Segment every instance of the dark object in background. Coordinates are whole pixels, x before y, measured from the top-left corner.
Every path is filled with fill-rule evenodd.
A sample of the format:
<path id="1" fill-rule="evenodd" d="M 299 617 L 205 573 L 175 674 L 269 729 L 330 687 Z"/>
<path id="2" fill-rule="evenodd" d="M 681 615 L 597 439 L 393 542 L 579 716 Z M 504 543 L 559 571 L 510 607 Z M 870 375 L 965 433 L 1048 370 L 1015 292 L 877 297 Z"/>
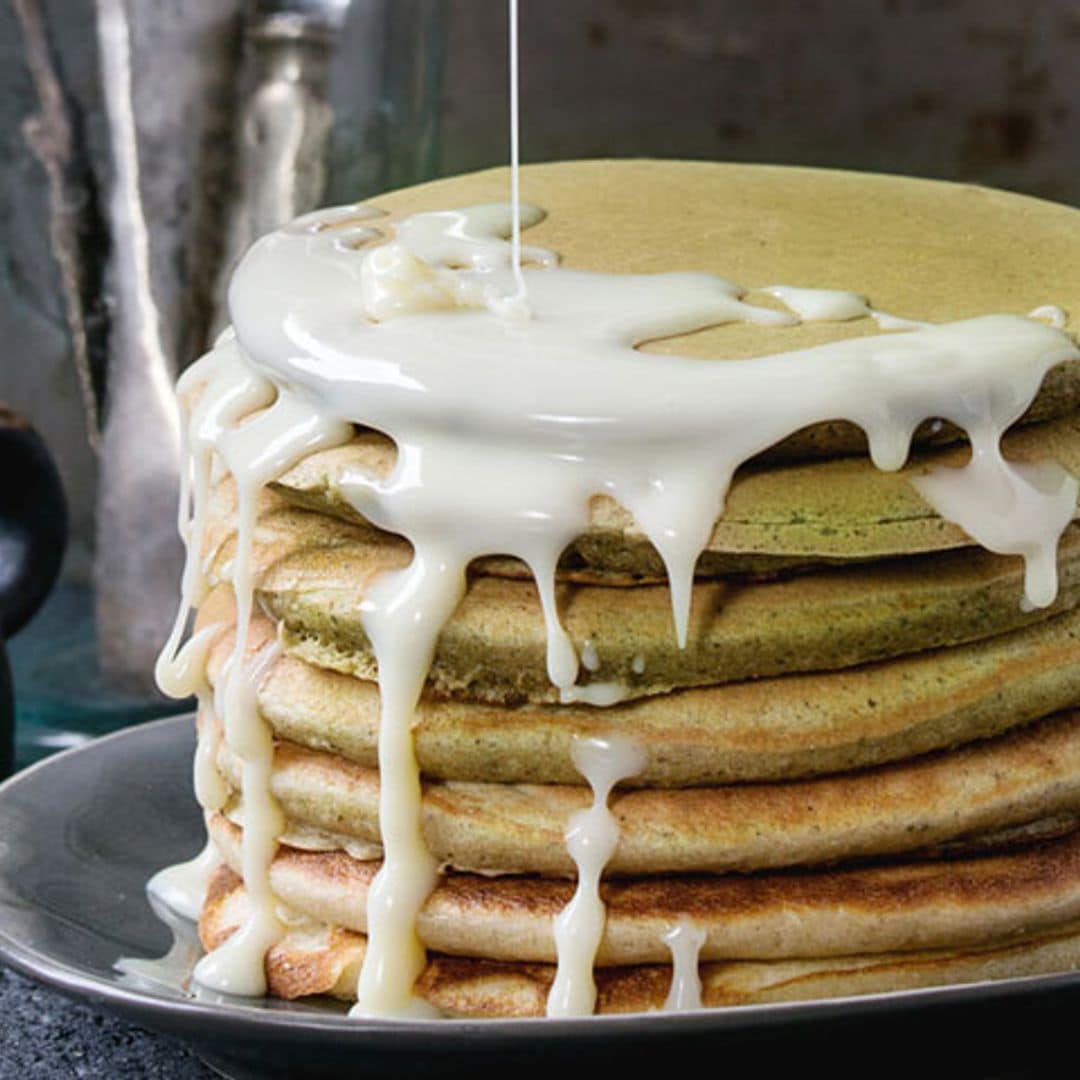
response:
<path id="1" fill-rule="evenodd" d="M 67 512 L 59 474 L 39 434 L 18 414 L 0 402 L 0 778 L 12 772 L 14 745 L 14 701 L 5 643 L 35 614 L 58 577 L 67 538 Z"/>

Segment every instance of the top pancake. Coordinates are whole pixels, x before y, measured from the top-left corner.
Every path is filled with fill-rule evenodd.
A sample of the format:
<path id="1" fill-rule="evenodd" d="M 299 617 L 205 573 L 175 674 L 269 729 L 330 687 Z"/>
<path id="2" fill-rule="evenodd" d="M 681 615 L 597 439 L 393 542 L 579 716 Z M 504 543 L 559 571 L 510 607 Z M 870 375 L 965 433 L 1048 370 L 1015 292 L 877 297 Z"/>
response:
<path id="1" fill-rule="evenodd" d="M 887 313 L 938 323 L 994 313 L 1025 314 L 1047 303 L 1080 313 L 1080 211 L 1026 197 L 951 183 L 813 169 L 657 161 L 592 161 L 529 166 L 523 171 L 523 195 L 548 210 L 547 219 L 527 231 L 526 242 L 554 249 L 567 267 L 609 272 L 709 271 L 753 289 L 776 284 L 855 290 Z M 884 475 L 862 459 L 756 471 L 739 478 L 709 551 L 724 554 L 703 572 L 773 569 L 810 560 L 872 558 L 959 546 L 967 540 L 959 529 L 941 521 L 902 475 Z M 743 359 L 880 333 L 872 319 L 782 326 L 733 323 L 645 344 L 644 351 L 709 359 Z M 303 506 L 350 515 L 336 484 L 342 472 L 354 468 L 381 475 L 393 465 L 393 445 L 381 435 L 365 433 L 349 446 L 318 455 L 283 477 L 277 490 Z M 594 498 L 591 527 L 570 554 L 588 570 L 640 576 L 660 575 L 663 568 L 627 513 L 608 498 Z M 373 223 L 391 237 L 395 220 L 419 211 L 506 200 L 506 170 L 488 170 L 380 196 L 374 203 L 390 215 Z M 854 425 L 838 421 L 803 430 L 766 455 L 766 462 L 865 452 L 865 437 Z M 1008 452 L 1022 461 L 1051 456 L 1073 471 L 1080 460 L 1080 437 L 1075 420 L 1067 425 L 1049 425 L 1023 438 Z M 1029 419 L 1060 417 L 1080 410 L 1080 364 L 1070 363 L 1051 371 Z M 955 441 L 960 434 L 948 425 L 926 424 L 918 437 L 924 443 Z M 782 308 L 772 296 L 752 290 L 747 299 L 761 306 Z M 958 464 L 967 452 L 959 449 L 940 463 Z M 939 462 L 930 460 L 912 466 L 919 471 Z"/>
<path id="2" fill-rule="evenodd" d="M 942 322 L 995 313 L 1026 314 L 1040 305 L 1053 304 L 1080 313 L 1080 211 L 1015 194 L 944 182 L 817 169 L 670 161 L 606 160 L 528 165 L 522 171 L 522 198 L 546 209 L 547 219 L 527 231 L 526 243 L 554 249 L 567 267 L 617 273 L 651 273 L 678 270 L 710 271 L 752 290 L 777 284 L 852 290 L 868 297 L 874 307 L 905 318 Z M 647 344 L 644 351 L 704 358 L 743 358 L 799 349 L 879 331 L 871 319 L 841 323 L 810 323 L 786 328 L 734 323 Z M 390 216 L 373 224 L 387 234 L 393 221 L 416 212 L 507 200 L 508 171 L 495 169 L 445 179 L 380 196 L 372 202 Z M 783 308 L 768 295 L 750 292 L 753 303 Z M 1076 370 L 1069 379 L 1075 401 Z"/>

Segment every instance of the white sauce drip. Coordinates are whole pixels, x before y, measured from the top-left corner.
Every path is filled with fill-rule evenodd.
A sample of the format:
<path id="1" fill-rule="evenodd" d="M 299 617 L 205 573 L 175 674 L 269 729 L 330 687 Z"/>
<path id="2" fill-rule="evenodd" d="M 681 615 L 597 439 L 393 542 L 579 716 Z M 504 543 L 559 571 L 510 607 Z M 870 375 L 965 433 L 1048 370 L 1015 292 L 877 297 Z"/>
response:
<path id="1" fill-rule="evenodd" d="M 580 658 L 581 664 L 588 672 L 593 673 L 599 670 L 600 664 L 599 656 L 594 642 L 591 640 L 586 640 L 583 644 Z"/>
<path id="2" fill-rule="evenodd" d="M 141 991 L 159 992 L 162 988 L 183 993 L 191 993 L 191 973 L 202 952 L 197 930 L 193 923 L 197 916 L 177 905 L 175 897 L 167 891 L 161 895 L 148 886 L 150 905 L 155 914 L 170 930 L 172 941 L 166 953 L 158 958 L 121 957 L 112 965 L 121 977 L 120 981 Z"/>
<path id="3" fill-rule="evenodd" d="M 385 859 L 368 892 L 366 913 L 368 944 L 357 988 L 357 999 L 350 1016 L 433 1016 L 437 1013 L 413 992 L 413 985 L 423 969 L 427 955 L 416 933 L 416 917 L 436 882 L 439 865 L 423 838 L 420 776 L 413 745 L 412 726 L 414 711 L 430 665 L 439 632 L 457 605 L 465 589 L 464 567 L 451 551 L 441 552 L 438 540 L 425 538 L 409 567 L 381 577 L 362 602 L 363 623 L 378 661 L 380 702 L 379 761 L 379 819 Z"/>
<path id="4" fill-rule="evenodd" d="M 147 892 L 168 909 L 194 921 L 198 919 L 205 899 L 209 879 L 221 862 L 220 856 L 212 840 L 208 837 L 202 851 L 191 860 L 167 867 L 155 874 L 147 884 Z"/>
<path id="5" fill-rule="evenodd" d="M 1061 308 L 1055 305 L 1043 305 L 1032 310 L 1029 314 L 1029 318 L 1040 320 L 1057 329 L 1063 329 L 1067 325 L 1068 319 L 1067 313 Z"/>
<path id="6" fill-rule="evenodd" d="M 599 681 L 580 686 L 576 685 L 560 688 L 560 700 L 561 704 L 582 703 L 600 707 L 608 707 L 627 699 L 630 691 L 626 684 L 616 681 Z"/>
<path id="7" fill-rule="evenodd" d="M 202 717 L 194 762 L 194 787 L 197 800 L 204 811 L 219 810 L 228 798 L 228 789 L 215 764 L 218 740 L 212 702 L 206 675 L 207 654 L 222 624 L 213 624 L 204 627 L 192 635 L 167 666 L 159 666 L 159 684 L 164 693 L 180 700 L 195 694 Z M 166 907 L 188 918 L 197 919 L 204 902 L 210 877 L 221 861 L 212 840 L 208 836 L 203 851 L 190 861 L 165 868 L 152 877 L 147 886 L 148 893 Z"/>
<path id="8" fill-rule="evenodd" d="M 251 658 L 233 662 L 236 671 L 229 671 L 225 692 L 227 704 L 224 715 L 227 741 L 242 762 L 242 789 L 246 812 L 241 857 L 244 883 L 253 910 L 245 922 L 222 946 L 207 955 L 194 967 L 194 978 L 209 989 L 228 994 L 258 996 L 266 994 L 264 960 L 267 950 L 283 936 L 284 929 L 276 913 L 276 901 L 270 889 L 269 871 L 285 821 L 270 788 L 274 746 L 271 732 L 258 713 L 255 698 L 260 679 L 282 652 L 278 641 L 270 642 Z"/>
<path id="9" fill-rule="evenodd" d="M 674 927 L 665 933 L 662 940 L 671 950 L 673 971 L 670 990 L 663 1007 L 665 1011 L 683 1011 L 702 1007 L 699 961 L 700 953 L 706 939 L 706 931 L 684 915 Z"/>
<path id="10" fill-rule="evenodd" d="M 547 1000 L 547 1015 L 553 1017 L 588 1016 L 594 1011 L 596 995 L 593 967 L 606 922 L 606 908 L 598 892 L 603 870 L 615 851 L 619 837 L 619 824 L 606 803 L 616 782 L 640 773 L 646 762 L 644 751 L 632 740 L 621 735 L 605 738 L 575 739 L 571 752 L 575 766 L 588 782 L 593 792 L 593 803 L 588 809 L 576 812 L 570 819 L 566 834 L 567 848 L 577 867 L 577 885 L 573 898 L 553 922 L 557 953 L 557 972 Z"/>
<path id="11" fill-rule="evenodd" d="M 840 322 L 869 317 L 873 319 L 882 330 L 910 330 L 929 327 L 931 323 L 901 318 L 871 307 L 865 296 L 848 291 L 776 285 L 759 290 L 773 296 L 782 302 L 804 322 L 825 321 Z"/>
<path id="12" fill-rule="evenodd" d="M 999 553 L 1021 555 L 1025 561 L 1025 606 L 1042 608 L 1053 603 L 1057 592 L 1056 555 L 1058 539 L 1075 514 L 1080 483 L 1063 468 L 1052 461 L 1029 464 L 1007 462 L 1001 454 L 999 430 L 990 422 L 971 428 L 972 455 L 968 464 L 958 468 L 939 468 L 922 477 L 913 477 L 911 481 L 923 497 L 946 519 L 957 524 L 983 547 Z M 1034 529 L 1017 528 L 1017 522 L 1034 521 Z M 999 513 L 986 514 L 987 503 L 999 508 Z"/>
<path id="13" fill-rule="evenodd" d="M 626 689 L 606 683 L 577 688 L 578 656 L 560 621 L 555 600 L 555 569 L 561 551 L 587 527 L 590 496 L 610 493 L 632 512 L 668 567 L 676 640 L 686 642 L 694 567 L 722 508 L 729 480 L 742 462 L 807 424 L 844 417 L 865 428 L 875 464 L 893 470 L 904 464 L 916 425 L 939 416 L 968 431 L 977 450 L 971 465 L 919 479 L 925 498 L 989 549 L 1024 557 L 1027 602 L 1048 605 L 1056 593 L 1055 546 L 1076 502 L 1076 481 L 1054 465 L 1012 465 L 999 454 L 1000 435 L 1029 407 L 1047 370 L 1080 354 L 1064 334 L 1031 318 L 997 315 L 850 340 L 751 360 L 712 363 L 638 352 L 638 342 L 737 320 L 778 326 L 797 317 L 743 302 L 744 287 L 705 273 L 614 275 L 559 268 L 554 253 L 525 248 L 530 319 L 497 318 L 516 276 L 512 208 L 499 204 L 414 215 L 400 223 L 391 242 L 364 252 L 364 207 L 326 211 L 266 236 L 251 248 L 233 277 L 229 304 L 235 328 L 181 379 L 182 391 L 204 390 L 185 427 L 192 464 L 180 523 L 188 550 L 181 609 L 159 671 L 167 684 L 191 606 L 206 592 L 201 553 L 208 487 L 217 471 L 231 472 L 238 484 L 238 541 L 232 574 L 238 609 L 237 641 L 218 706 L 229 744 L 245 762 L 245 882 L 256 903 L 252 921 L 201 966 L 199 976 L 237 992 L 262 993 L 261 954 L 281 930 L 268 899 L 268 872 L 281 822 L 268 793 L 267 734 L 253 707 L 253 669 L 243 662 L 252 598 L 250 547 L 258 490 L 309 452 L 348 440 L 353 420 L 386 432 L 398 445 L 397 466 L 385 481 L 358 474 L 340 484 L 343 495 L 374 524 L 408 537 L 416 553 L 408 568 L 382 576 L 363 601 L 363 621 L 378 661 L 381 703 L 380 812 L 386 860 L 368 899 L 368 949 L 355 1012 L 365 1015 L 414 1015 L 423 1007 L 411 990 L 425 960 L 414 922 L 438 872 L 422 836 L 419 775 L 412 743 L 413 711 L 441 629 L 463 595 L 468 561 L 485 554 L 513 554 L 531 566 L 548 626 L 548 675 L 569 700 L 615 701 Z M 815 303 L 827 313 L 852 304 L 837 295 Z M 543 212 L 524 205 L 521 220 L 536 223 Z M 806 289 L 787 295 L 802 304 Z"/>
<path id="14" fill-rule="evenodd" d="M 780 300 L 803 321 L 847 321 L 870 316 L 871 310 L 865 297 L 853 292 L 815 288 L 803 288 L 778 285 L 766 287 L 762 291 Z"/>
<path id="15" fill-rule="evenodd" d="M 229 994 L 260 996 L 266 992 L 264 955 L 283 933 L 269 886 L 269 869 L 284 821 L 269 788 L 274 739 L 255 706 L 257 684 L 281 650 L 273 641 L 252 658 L 246 656 L 253 597 L 251 551 L 258 496 L 262 487 L 312 451 L 348 440 L 353 426 L 340 419 L 323 415 L 289 387 L 275 384 L 249 367 L 231 332 L 224 333 L 208 355 L 188 370 L 178 383 L 182 400 L 201 389 L 199 401 L 184 418 L 183 441 L 190 467 L 183 473 L 178 527 L 186 549 L 180 604 L 171 635 L 157 663 L 156 676 L 162 691 L 182 698 L 197 693 L 204 720 L 195 759 L 196 796 L 207 811 L 222 808 L 229 792 L 216 768 L 218 716 L 228 744 L 242 762 L 242 789 L 249 816 L 242 843 L 243 879 L 253 903 L 250 918 L 226 943 L 199 961 L 193 976 L 207 988 Z M 206 654 L 215 626 L 201 630 L 181 649 L 180 643 L 192 609 L 204 599 L 208 589 L 203 551 L 210 484 L 225 470 L 235 478 L 237 489 L 237 548 L 231 569 L 237 614 L 236 641 L 212 700 L 206 685 Z M 167 892 L 172 907 L 186 911 L 200 908 L 208 874 L 215 862 L 208 852 L 182 869 L 170 868 L 154 879 L 159 896 Z M 320 221 L 286 226 L 293 236 L 321 228 Z"/>

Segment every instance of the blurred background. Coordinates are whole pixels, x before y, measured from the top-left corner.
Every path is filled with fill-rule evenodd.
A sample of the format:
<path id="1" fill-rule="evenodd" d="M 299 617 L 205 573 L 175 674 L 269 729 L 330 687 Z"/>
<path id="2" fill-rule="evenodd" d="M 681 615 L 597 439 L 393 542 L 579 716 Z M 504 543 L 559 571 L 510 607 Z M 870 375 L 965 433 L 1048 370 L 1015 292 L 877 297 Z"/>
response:
<path id="1" fill-rule="evenodd" d="M 19 763 L 164 709 L 148 677 L 176 597 L 180 551 L 175 535 L 176 429 L 162 388 L 203 349 L 223 318 L 223 285 L 232 262 L 255 235 L 315 205 L 356 199 L 423 179 L 505 162 L 507 154 L 506 9 L 499 0 L 0 0 L 0 400 L 30 421 L 57 465 L 68 517 L 58 588 L 9 646 L 17 704 Z M 1074 0 L 634 0 L 521 0 L 522 159 L 643 155 L 808 164 L 904 173 L 989 184 L 1080 205 L 1080 5 Z M 19 523 L 0 521 L 0 586 L 19 569 L 4 540 Z M 0 462 L 0 487 L 25 488 L 28 474 Z M 19 512 L 0 492 L 0 518 Z"/>

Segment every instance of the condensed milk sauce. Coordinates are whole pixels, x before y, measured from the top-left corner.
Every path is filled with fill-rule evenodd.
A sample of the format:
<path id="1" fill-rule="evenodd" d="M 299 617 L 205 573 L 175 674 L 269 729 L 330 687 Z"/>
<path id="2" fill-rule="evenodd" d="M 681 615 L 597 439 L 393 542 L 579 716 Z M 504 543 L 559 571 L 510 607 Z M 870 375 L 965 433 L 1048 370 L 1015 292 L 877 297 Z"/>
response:
<path id="1" fill-rule="evenodd" d="M 558 616 L 554 574 L 561 551 L 588 525 L 590 496 L 608 493 L 628 508 L 666 563 L 677 643 L 686 645 L 694 570 L 738 465 L 802 427 L 844 417 L 866 430 L 873 462 L 882 470 L 902 467 L 917 424 L 937 417 L 966 430 L 974 447 L 969 465 L 936 471 L 914 482 L 931 505 L 987 549 L 1025 559 L 1024 604 L 1046 607 L 1056 598 L 1056 544 L 1076 509 L 1078 481 L 1054 463 L 1014 465 L 999 451 L 1002 433 L 1026 411 L 1051 367 L 1079 356 L 1055 308 L 931 325 L 877 311 L 858 293 L 778 285 L 767 289 L 787 311 L 748 304 L 744 286 L 706 273 L 608 274 L 560 267 L 555 253 L 519 244 L 517 229 L 543 220 L 541 208 L 517 204 L 515 90 L 513 202 L 415 214 L 396 224 L 383 244 L 374 207 L 348 206 L 309 214 L 253 244 L 235 272 L 228 296 L 232 327 L 179 381 L 187 459 L 179 528 L 187 549 L 180 610 L 156 671 L 163 690 L 182 696 L 198 691 L 204 715 L 197 758 L 198 796 L 207 812 L 222 808 L 227 792 L 213 768 L 218 728 L 242 766 L 243 874 L 252 914 L 232 939 L 199 962 L 195 979 L 217 991 L 256 995 L 265 993 L 264 954 L 286 931 L 270 891 L 269 870 L 285 824 L 269 786 L 274 741 L 254 702 L 258 683 L 278 652 L 275 643 L 249 657 L 248 627 L 255 596 L 251 551 L 259 491 L 311 452 L 345 443 L 357 423 L 386 433 L 399 447 L 396 468 L 386 480 L 356 472 L 341 484 L 342 493 L 366 519 L 411 541 L 415 556 L 405 569 L 384 574 L 362 600 L 362 620 L 378 662 L 380 807 L 384 860 L 367 899 L 368 944 L 354 1014 L 415 1017 L 431 1011 L 412 991 L 426 958 L 415 921 L 438 876 L 421 831 L 421 783 L 411 737 L 414 712 L 441 629 L 463 596 L 468 562 L 486 554 L 516 555 L 531 568 L 544 607 L 548 674 L 565 699 L 611 705 L 623 695 L 620 686 L 576 687 L 580 659 Z M 558 973 L 548 1006 L 553 1016 L 591 1013 L 595 994 L 591 968 L 604 923 L 595 884 L 618 838 L 605 803 L 612 786 L 644 764 L 632 747 L 580 745 L 574 757 L 595 791 L 595 804 L 568 833 L 580 871 L 576 899 L 557 922 Z M 885 333 L 749 360 L 712 363 L 637 352 L 639 343 L 734 321 L 774 325 L 873 317 Z M 227 473 L 236 481 L 238 546 L 230 569 L 237 610 L 236 641 L 212 702 L 205 685 L 206 630 L 181 647 L 190 614 L 206 594 L 205 535 L 211 485 Z M 163 872 L 154 887 L 180 909 L 199 910 L 213 849 L 181 868 Z M 670 1008 L 696 1003 L 687 971 L 697 938 L 688 928 L 670 936 L 676 969 Z"/>
<path id="2" fill-rule="evenodd" d="M 577 887 L 571 900 L 555 920 L 554 931 L 558 962 L 556 975 L 547 1000 L 547 1015 L 553 1017 L 589 1015 L 594 1011 L 596 996 L 593 967 L 605 928 L 606 907 L 599 893 L 602 872 L 614 853 L 619 839 L 618 821 L 607 805 L 611 792 L 618 781 L 637 775 L 646 765 L 645 752 L 632 740 L 622 735 L 604 738 L 580 738 L 574 742 L 571 753 L 575 765 L 588 782 L 593 794 L 593 805 L 572 815 L 566 831 L 566 844 L 577 870 Z"/>
<path id="3" fill-rule="evenodd" d="M 684 1011 L 702 1007 L 702 989 L 699 971 L 699 957 L 706 940 L 706 931 L 684 915 L 672 928 L 663 935 L 663 941 L 669 947 L 672 958 L 672 977 L 670 989 L 663 1008 L 667 1011 Z"/>

